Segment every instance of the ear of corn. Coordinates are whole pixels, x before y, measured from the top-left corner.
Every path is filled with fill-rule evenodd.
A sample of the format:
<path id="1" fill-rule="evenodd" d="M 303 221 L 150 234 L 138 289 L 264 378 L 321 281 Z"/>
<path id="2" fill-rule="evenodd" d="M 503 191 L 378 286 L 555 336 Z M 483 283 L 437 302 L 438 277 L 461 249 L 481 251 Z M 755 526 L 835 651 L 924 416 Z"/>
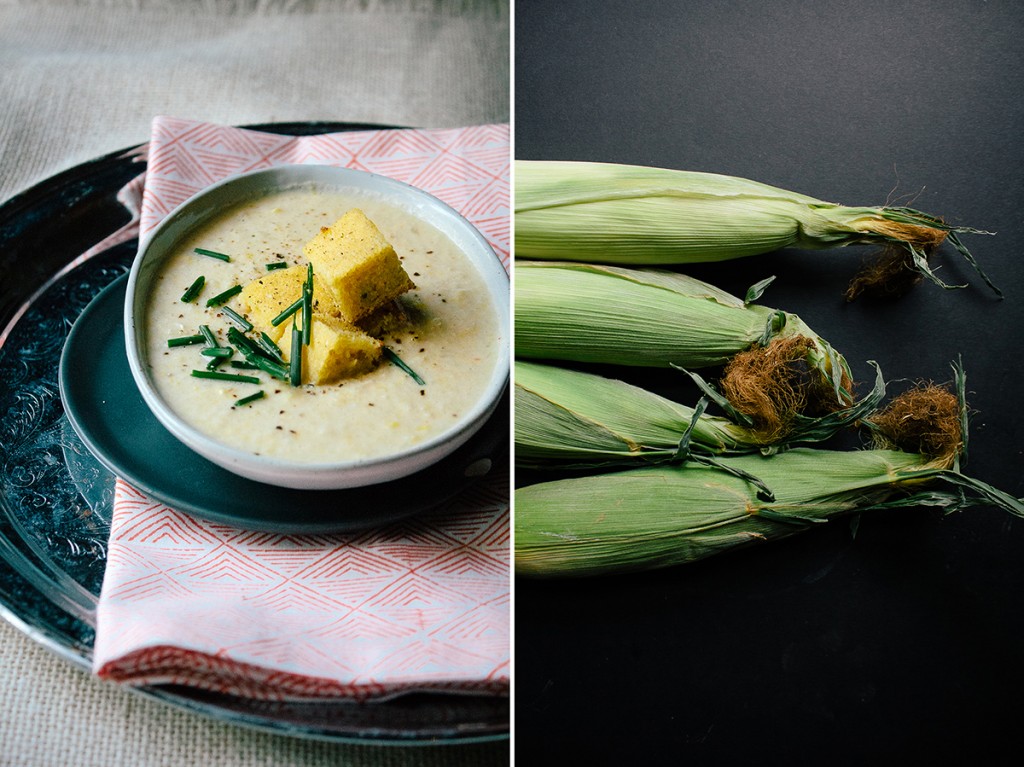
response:
<path id="1" fill-rule="evenodd" d="M 695 419 L 696 410 L 624 382 L 588 373 L 516 360 L 514 369 L 516 422 L 515 439 L 516 462 L 523 466 L 546 461 L 593 461 L 598 463 L 635 457 L 668 458 L 676 453 L 680 441 Z M 692 431 L 692 441 L 715 453 L 743 451 L 747 445 L 745 429 L 725 419 L 704 415 L 697 419 Z"/>
<path id="2" fill-rule="evenodd" d="M 928 266 L 927 254 L 946 238 L 969 262 L 993 290 L 997 291 L 957 235 L 978 230 L 951 226 L 930 215 L 904 207 L 847 207 L 741 178 L 715 174 L 603 163 L 532 161 L 515 162 L 515 228 L 517 257 L 635 265 L 661 265 L 717 261 L 765 253 L 787 247 L 809 249 L 831 248 L 853 244 L 895 244 L 909 253 L 908 264 L 945 288 Z"/>
<path id="3" fill-rule="evenodd" d="M 661 567 L 694 562 L 725 551 L 782 538 L 852 512 L 889 506 L 934 505 L 951 512 L 979 502 L 996 506 L 1024 518 L 1024 502 L 952 470 L 945 461 L 893 450 L 831 451 L 798 448 L 769 457 L 754 455 L 720 459 L 723 464 L 761 478 L 774 492 L 774 502 L 759 499 L 756 488 L 740 477 L 703 465 L 661 466 L 542 483 L 518 489 L 515 494 L 515 567 L 519 574 L 539 576 L 578 576 Z M 942 479 L 953 488 L 949 492 L 923 486 Z"/>
<path id="4" fill-rule="evenodd" d="M 671 271 L 559 262 L 516 261 L 515 342 L 516 358 L 643 366 L 674 366 L 690 370 L 720 365 L 756 345 L 765 345 L 777 339 L 807 338 L 808 348 L 803 352 L 807 366 L 833 387 L 837 404 L 850 404 L 850 370 L 842 356 L 795 315 L 744 301 L 699 280 Z"/>
<path id="5" fill-rule="evenodd" d="M 735 408 L 721 402 L 734 420 L 741 411 L 752 418 L 745 423 L 763 432 L 759 442 L 772 445 L 785 437 L 792 428 L 793 416 L 807 407 L 833 411 L 851 405 L 852 377 L 845 359 L 797 316 L 752 303 L 769 280 L 754 286 L 744 301 L 699 280 L 671 271 L 564 262 L 516 261 L 515 350 L 519 359 L 683 368 L 689 372 L 730 362 L 743 368 L 734 377 L 726 371 L 727 396 Z"/>
<path id="6" fill-rule="evenodd" d="M 640 366 L 699 368 L 721 365 L 739 352 L 778 335 L 804 335 L 825 344 L 796 316 L 741 300 L 702 281 L 674 272 L 576 263 L 517 261 L 515 267 L 515 345 L 517 357 Z"/>
<path id="7" fill-rule="evenodd" d="M 719 455 L 759 451 L 768 447 L 755 429 L 729 419 L 706 414 L 700 405 L 694 409 L 630 384 L 588 372 L 519 360 L 515 361 L 515 453 L 517 465 L 533 468 L 595 467 L 605 465 L 684 460 L 692 453 Z M 801 417 L 787 442 L 820 441 L 873 412 L 884 395 L 885 387 L 879 371 L 874 389 L 854 406 L 819 418 Z M 717 394 L 704 385 L 709 394 Z"/>

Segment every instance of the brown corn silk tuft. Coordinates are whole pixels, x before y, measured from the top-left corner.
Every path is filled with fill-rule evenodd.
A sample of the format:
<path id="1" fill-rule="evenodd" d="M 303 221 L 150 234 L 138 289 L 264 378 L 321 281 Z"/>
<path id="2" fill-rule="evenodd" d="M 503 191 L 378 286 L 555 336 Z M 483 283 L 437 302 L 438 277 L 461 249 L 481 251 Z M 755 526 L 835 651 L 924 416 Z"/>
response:
<path id="1" fill-rule="evenodd" d="M 875 299 L 898 299 L 906 294 L 923 279 L 922 273 L 915 265 L 913 256 L 906 246 L 891 244 L 883 248 L 874 259 L 864 264 L 851 281 L 844 295 L 845 301 L 853 301 L 862 296 Z M 929 262 L 938 245 L 921 248 L 924 259 Z"/>
<path id="2" fill-rule="evenodd" d="M 894 448 L 909 452 L 915 452 L 940 460 L 948 466 L 952 466 L 964 448 L 964 437 L 961 427 L 961 402 L 957 396 L 946 388 L 932 383 L 922 383 L 893 399 L 889 405 L 871 417 L 870 422 L 874 427 L 874 445 L 885 450 Z"/>
<path id="3" fill-rule="evenodd" d="M 782 441 L 791 430 L 796 416 L 819 416 L 836 411 L 851 404 L 853 398 L 845 395 L 841 403 L 830 382 L 808 362 L 808 357 L 818 351 L 815 342 L 805 336 L 777 337 L 765 346 L 757 345 L 734 356 L 726 366 L 719 384 L 723 394 L 737 410 L 751 418 L 755 435 L 766 444 Z M 842 375 L 843 392 L 852 392 L 853 383 L 844 371 Z"/>
<path id="4" fill-rule="evenodd" d="M 869 230 L 894 241 L 884 247 L 876 258 L 863 266 L 850 283 L 845 294 L 846 301 L 852 301 L 861 296 L 879 299 L 895 299 L 903 296 L 922 280 L 922 273 L 915 265 L 911 247 L 920 252 L 927 261 L 947 238 L 948 233 L 942 229 L 892 221 L 882 219 L 871 223 Z"/>

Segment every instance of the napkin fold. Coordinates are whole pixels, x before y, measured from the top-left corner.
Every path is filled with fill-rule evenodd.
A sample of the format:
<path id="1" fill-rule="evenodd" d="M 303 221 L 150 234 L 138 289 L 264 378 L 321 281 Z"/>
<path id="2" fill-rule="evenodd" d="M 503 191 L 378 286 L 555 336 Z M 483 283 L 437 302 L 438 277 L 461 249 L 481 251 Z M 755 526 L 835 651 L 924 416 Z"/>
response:
<path id="1" fill-rule="evenodd" d="M 442 508 L 378 529 L 350 535 L 287 535 L 242 530 L 197 519 L 153 500 L 121 480 L 117 481 L 105 576 L 98 605 L 93 670 L 99 676 L 132 685 L 179 684 L 255 699 L 378 699 L 416 690 L 508 694 L 510 672 L 510 543 L 508 466 L 506 462 Z M 238 172 L 291 163 L 327 164 L 361 169 L 409 183 L 445 201 L 478 227 L 508 269 L 510 254 L 510 146 L 508 125 L 486 125 L 444 130 L 406 129 L 343 132 L 311 136 L 288 136 L 160 116 L 154 120 L 143 182 L 138 227 L 142 238 L 173 208 L 211 183 Z"/>

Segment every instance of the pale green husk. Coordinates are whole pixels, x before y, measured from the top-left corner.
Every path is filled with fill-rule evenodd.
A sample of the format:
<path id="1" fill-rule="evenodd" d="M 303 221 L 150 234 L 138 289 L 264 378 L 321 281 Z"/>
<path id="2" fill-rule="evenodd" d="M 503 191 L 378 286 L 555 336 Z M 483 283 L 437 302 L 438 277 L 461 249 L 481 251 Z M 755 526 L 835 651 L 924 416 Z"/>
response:
<path id="1" fill-rule="evenodd" d="M 749 431 L 725 418 L 697 414 L 696 410 L 622 381 L 584 372 L 517 360 L 514 369 L 515 391 L 515 457 L 517 465 L 535 467 L 555 461 L 597 465 L 635 458 L 669 458 L 675 455 L 685 432 L 690 431 L 691 444 L 702 446 L 710 453 L 748 452 L 753 447 Z"/>
<path id="2" fill-rule="evenodd" d="M 959 238 L 960 233 L 981 233 L 973 228 L 950 226 L 936 217 L 905 207 L 847 207 L 746 179 L 717 174 L 607 163 L 540 161 L 515 162 L 515 250 L 517 258 L 566 260 L 629 265 L 663 265 L 719 261 L 771 252 L 783 248 L 819 249 L 858 244 L 894 244 L 909 251 L 911 265 L 933 281 L 947 288 L 927 266 L 927 250 L 946 238 L 998 293 Z"/>
<path id="3" fill-rule="evenodd" d="M 654 467 L 541 483 L 515 491 L 515 567 L 518 574 L 537 576 L 581 576 L 670 566 L 694 562 L 722 552 L 786 537 L 814 525 L 861 510 L 903 506 L 934 505 L 951 512 L 979 503 L 993 505 L 1024 518 L 1024 502 L 965 476 L 942 461 L 892 450 L 832 451 L 797 448 L 769 457 L 754 455 L 720 459 L 734 470 L 759 476 L 774 492 L 774 502 L 760 500 L 757 489 L 740 476 L 698 464 Z M 937 481 L 952 489 L 928 489 Z"/>
<path id="4" fill-rule="evenodd" d="M 519 360 L 514 366 L 515 394 L 515 459 L 518 466 L 530 468 L 589 468 L 607 465 L 686 460 L 695 454 L 714 456 L 762 451 L 781 446 L 763 441 L 759 431 L 742 422 L 742 416 L 733 412 L 733 420 L 706 414 L 704 399 L 692 408 L 623 381 L 579 370 Z M 823 440 L 873 412 L 884 395 L 885 387 L 879 372 L 874 390 L 853 406 L 819 418 L 798 417 L 792 432 L 783 444 Z"/>
<path id="5" fill-rule="evenodd" d="M 724 364 L 738 353 L 777 337 L 804 336 L 814 341 L 821 355 L 813 364 L 832 376 L 832 361 L 849 373 L 843 358 L 796 315 L 744 301 L 700 280 L 672 271 L 562 262 L 517 261 L 515 265 L 515 353 L 518 358 L 659 367 L 674 365 L 691 370 Z"/>

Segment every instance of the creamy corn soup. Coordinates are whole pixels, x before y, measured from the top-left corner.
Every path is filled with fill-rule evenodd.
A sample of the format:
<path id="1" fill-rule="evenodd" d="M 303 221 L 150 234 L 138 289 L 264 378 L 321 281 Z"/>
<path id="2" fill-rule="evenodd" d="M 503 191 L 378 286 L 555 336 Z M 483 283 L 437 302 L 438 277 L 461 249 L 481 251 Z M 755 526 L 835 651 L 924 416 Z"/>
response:
<path id="1" fill-rule="evenodd" d="M 237 206 L 198 230 L 169 256 L 153 282 L 145 320 L 147 355 L 153 383 L 165 402 L 192 426 L 226 444 L 258 454 L 310 463 L 365 459 L 405 450 L 436 436 L 460 420 L 481 398 L 497 362 L 499 345 L 507 342 L 484 282 L 468 258 L 440 231 L 404 211 L 372 197 L 303 188 L 277 193 Z M 268 263 L 305 264 L 303 245 L 353 207 L 363 210 L 391 243 L 416 287 L 397 299 L 406 319 L 379 338 L 424 381 L 423 386 L 385 357 L 373 371 L 329 385 L 292 386 L 261 371 L 237 369 L 226 362 L 217 368 L 220 372 L 258 376 L 259 384 L 193 378 L 192 370 L 205 370 L 210 358 L 201 355 L 202 344 L 168 348 L 168 339 L 198 334 L 201 325 L 208 325 L 221 345 L 230 346 L 227 333 L 233 322 L 220 307 L 206 307 L 208 298 L 266 275 Z M 206 278 L 202 294 L 193 302 L 182 302 L 182 296 L 200 275 Z M 228 254 L 229 263 L 195 253 L 196 247 Z M 234 403 L 262 390 L 264 397 L 239 407 Z M 223 305 L 242 311 L 237 296 Z M 231 360 L 245 360 L 239 352 Z"/>

